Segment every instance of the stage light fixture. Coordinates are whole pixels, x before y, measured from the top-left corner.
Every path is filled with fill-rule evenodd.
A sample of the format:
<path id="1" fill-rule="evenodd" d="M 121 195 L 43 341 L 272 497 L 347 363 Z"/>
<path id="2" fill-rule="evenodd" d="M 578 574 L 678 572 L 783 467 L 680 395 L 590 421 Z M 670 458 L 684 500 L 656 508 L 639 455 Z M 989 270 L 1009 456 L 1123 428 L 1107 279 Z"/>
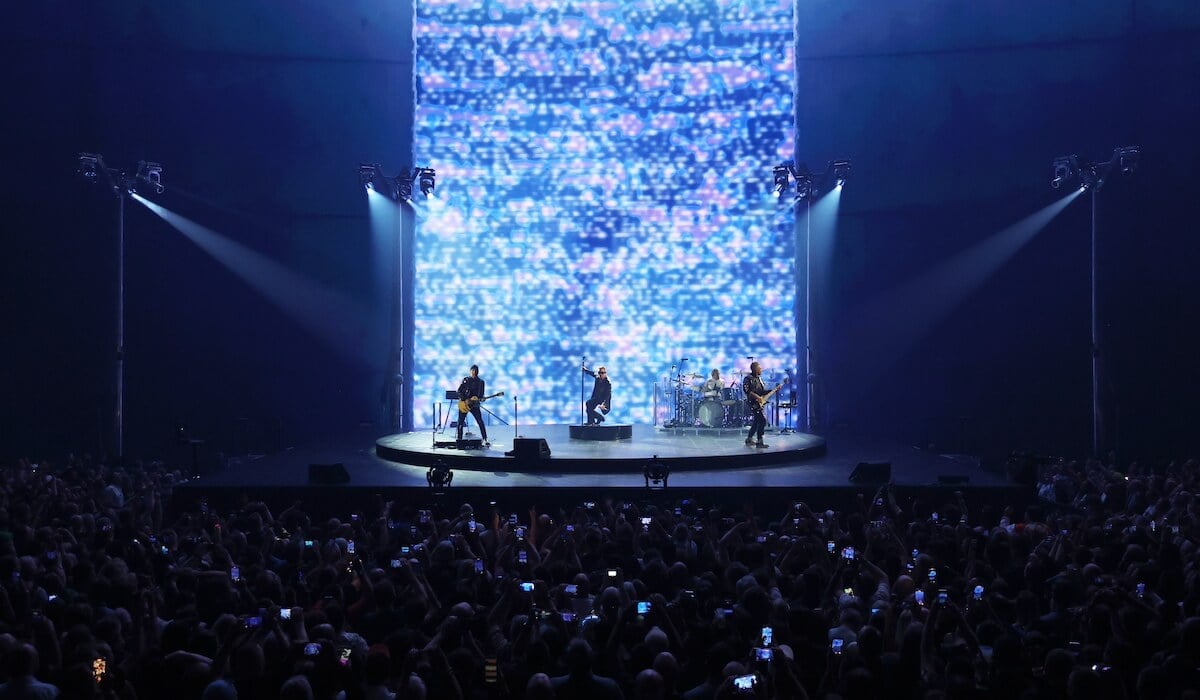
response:
<path id="1" fill-rule="evenodd" d="M 158 194 L 162 194 L 165 189 L 161 181 L 162 171 L 162 167 L 160 163 L 145 161 L 139 161 L 135 180 L 145 182 L 149 188 Z"/>
<path id="2" fill-rule="evenodd" d="M 1140 147 L 1136 146 L 1131 146 L 1127 147 L 1120 147 L 1114 150 L 1114 159 L 1118 164 L 1123 174 L 1132 174 L 1137 168 L 1140 157 Z"/>
<path id="3" fill-rule="evenodd" d="M 814 182 L 813 177 L 807 166 L 801 165 L 798 170 L 793 169 L 792 173 L 796 181 L 796 188 L 795 199 L 799 201 L 811 198 L 814 192 Z"/>
<path id="4" fill-rule="evenodd" d="M 413 181 L 412 177 L 406 174 L 402 174 L 396 180 L 395 188 L 396 198 L 400 201 L 406 201 L 411 200 L 413 192 Z"/>
<path id="5" fill-rule="evenodd" d="M 665 489 L 668 485 L 670 470 L 666 464 L 658 459 L 657 455 L 654 455 L 651 461 L 647 462 L 644 466 L 643 471 L 645 483 L 647 489 Z"/>
<path id="6" fill-rule="evenodd" d="M 436 184 L 436 173 L 433 168 L 424 167 L 418 168 L 419 186 L 422 194 L 428 197 L 434 191 Z"/>
<path id="7" fill-rule="evenodd" d="M 98 154 L 86 153 L 79 153 L 79 159 L 78 174 L 88 180 L 93 181 L 97 178 L 101 160 L 101 158 Z"/>
<path id="8" fill-rule="evenodd" d="M 790 166 L 786 163 L 773 167 L 774 181 L 774 189 L 781 199 L 789 186 Z"/>
<path id="9" fill-rule="evenodd" d="M 830 163 L 829 168 L 835 187 L 841 188 L 845 183 L 851 168 L 851 161 L 842 159 L 844 160 L 835 160 Z"/>
<path id="10" fill-rule="evenodd" d="M 444 489 L 450 487 L 454 476 L 452 471 L 444 461 L 439 459 L 427 472 L 427 480 L 428 484 L 431 489 Z"/>
<path id="11" fill-rule="evenodd" d="M 360 184 L 366 189 L 371 190 L 375 190 L 375 179 L 377 174 L 381 172 L 381 166 L 377 164 L 362 163 L 359 167 L 359 176 Z"/>
<path id="12" fill-rule="evenodd" d="M 1055 158 L 1052 163 L 1053 171 L 1053 177 L 1051 183 L 1052 188 L 1058 188 L 1078 175 L 1080 171 L 1077 155 L 1069 155 Z"/>

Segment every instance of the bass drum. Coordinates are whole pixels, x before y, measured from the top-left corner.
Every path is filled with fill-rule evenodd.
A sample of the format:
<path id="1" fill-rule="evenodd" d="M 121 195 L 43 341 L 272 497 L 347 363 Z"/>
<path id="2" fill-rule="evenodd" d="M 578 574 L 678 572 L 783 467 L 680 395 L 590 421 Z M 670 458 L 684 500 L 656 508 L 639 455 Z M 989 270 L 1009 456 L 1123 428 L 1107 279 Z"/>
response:
<path id="1" fill-rule="evenodd" d="M 711 428 L 718 428 L 723 426 L 725 409 L 720 400 L 712 399 L 708 399 L 701 402 L 697 411 L 697 417 L 701 425 Z"/>

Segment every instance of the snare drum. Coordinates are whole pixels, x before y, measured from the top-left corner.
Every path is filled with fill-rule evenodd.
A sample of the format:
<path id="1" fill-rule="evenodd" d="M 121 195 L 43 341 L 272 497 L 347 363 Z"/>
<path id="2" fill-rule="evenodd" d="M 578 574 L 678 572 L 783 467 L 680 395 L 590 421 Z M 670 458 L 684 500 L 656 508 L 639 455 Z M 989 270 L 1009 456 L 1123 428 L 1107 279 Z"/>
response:
<path id="1" fill-rule="evenodd" d="M 701 425 L 712 428 L 718 428 L 723 426 L 724 420 L 725 409 L 721 402 L 715 399 L 706 399 L 700 403 L 697 413 L 697 417 Z"/>

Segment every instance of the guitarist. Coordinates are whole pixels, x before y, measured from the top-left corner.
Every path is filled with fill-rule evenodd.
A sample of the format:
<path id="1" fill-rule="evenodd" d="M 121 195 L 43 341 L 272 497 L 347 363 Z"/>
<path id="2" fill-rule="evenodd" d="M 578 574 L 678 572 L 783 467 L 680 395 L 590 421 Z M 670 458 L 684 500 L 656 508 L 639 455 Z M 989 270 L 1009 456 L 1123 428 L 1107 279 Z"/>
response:
<path id="1" fill-rule="evenodd" d="M 759 448 L 765 448 L 769 446 L 763 442 L 763 436 L 767 422 L 765 415 L 765 405 L 767 400 L 780 386 L 768 392 L 761 379 L 761 365 L 757 362 L 753 362 L 750 369 L 750 374 L 743 378 L 742 388 L 746 396 L 746 401 L 753 414 L 752 423 L 745 441 L 745 445 L 754 445 Z"/>
<path id="2" fill-rule="evenodd" d="M 584 372 L 595 378 L 592 394 L 586 404 L 589 425 L 605 422 L 604 414 L 609 413 L 611 400 L 611 384 L 608 378 L 605 366 L 599 366 L 596 372 L 584 368 Z"/>
<path id="3" fill-rule="evenodd" d="M 485 381 L 479 377 L 479 369 L 477 365 L 471 365 L 469 376 L 464 377 L 458 388 L 458 395 L 460 400 L 459 409 L 459 417 L 457 425 L 457 439 L 461 442 L 466 418 L 468 412 L 463 410 L 464 403 L 469 408 L 469 412 L 475 419 L 480 429 L 485 446 L 490 446 L 487 436 L 486 428 L 482 420 L 482 413 L 480 407 L 480 402 L 485 395 Z"/>

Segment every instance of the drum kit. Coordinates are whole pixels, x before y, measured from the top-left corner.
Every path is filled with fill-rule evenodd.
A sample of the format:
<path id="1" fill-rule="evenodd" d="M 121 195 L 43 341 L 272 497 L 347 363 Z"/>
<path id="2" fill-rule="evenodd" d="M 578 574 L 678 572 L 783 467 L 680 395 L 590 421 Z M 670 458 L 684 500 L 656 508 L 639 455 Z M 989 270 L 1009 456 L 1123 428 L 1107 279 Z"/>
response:
<path id="1" fill-rule="evenodd" d="M 739 429 L 750 425 L 752 418 L 742 386 L 742 381 L 748 371 L 735 371 L 733 380 L 722 380 L 728 384 L 717 390 L 701 391 L 707 377 L 697 374 L 680 374 L 667 378 L 663 386 L 671 411 L 671 420 L 666 423 L 666 427 L 699 427 L 717 429 Z M 764 371 L 764 383 L 770 375 Z"/>

